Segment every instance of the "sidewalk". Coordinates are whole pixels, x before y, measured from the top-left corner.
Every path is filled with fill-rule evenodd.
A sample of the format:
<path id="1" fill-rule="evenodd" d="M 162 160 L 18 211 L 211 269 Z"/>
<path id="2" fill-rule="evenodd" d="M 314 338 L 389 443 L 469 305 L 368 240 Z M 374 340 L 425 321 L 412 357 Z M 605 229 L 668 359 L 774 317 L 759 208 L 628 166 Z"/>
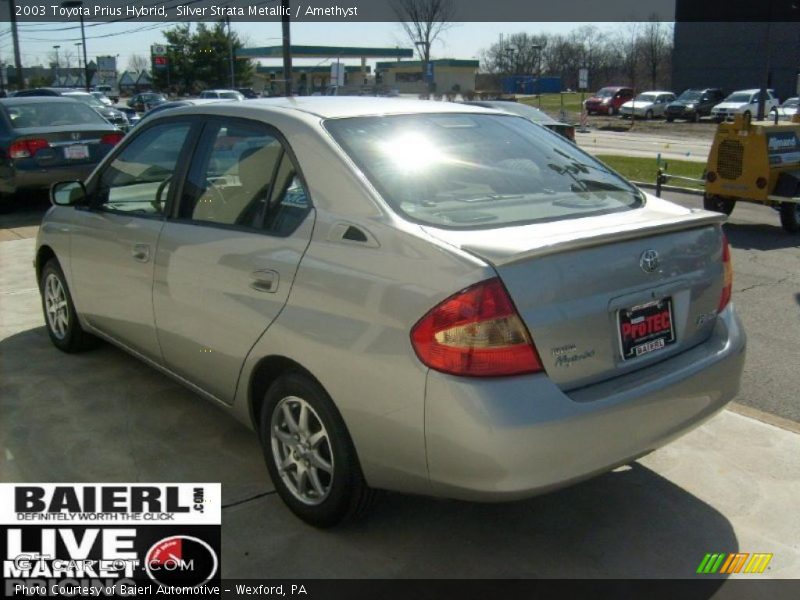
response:
<path id="1" fill-rule="evenodd" d="M 330 531 L 318 531 L 302 524 L 286 510 L 270 485 L 256 437 L 217 409 L 160 374 L 109 345 L 83 355 L 64 356 L 51 346 L 44 329 L 31 263 L 34 243 L 33 239 L 0 242 L 0 481 L 221 481 L 223 485 L 223 575 L 227 577 L 356 577 L 621 577 L 663 577 L 692 578 L 705 553 L 774 553 L 766 573 L 733 577 L 800 578 L 800 435 L 726 410 L 676 442 L 627 467 L 561 491 L 513 504 L 475 504 L 387 494 L 363 522 Z"/>

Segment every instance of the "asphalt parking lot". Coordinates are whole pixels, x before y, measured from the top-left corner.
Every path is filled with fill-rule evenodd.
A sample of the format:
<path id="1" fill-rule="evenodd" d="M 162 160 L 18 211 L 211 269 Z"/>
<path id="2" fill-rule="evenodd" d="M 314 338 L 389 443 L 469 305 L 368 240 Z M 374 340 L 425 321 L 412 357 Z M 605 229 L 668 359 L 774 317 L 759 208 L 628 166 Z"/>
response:
<path id="1" fill-rule="evenodd" d="M 254 436 L 212 405 L 110 345 L 82 355 L 65 356 L 52 347 L 45 332 L 30 259 L 41 205 L 0 218 L 0 481 L 220 481 L 223 487 L 223 576 L 230 577 L 310 578 L 344 577 L 692 577 L 705 552 L 774 552 L 766 577 L 800 578 L 800 517 L 796 508 L 800 487 L 799 385 L 800 340 L 800 238 L 783 233 L 773 210 L 739 205 L 726 228 L 732 245 L 735 271 L 734 298 L 750 337 L 742 391 L 735 406 L 673 444 L 629 466 L 564 490 L 513 504 L 482 505 L 387 494 L 364 521 L 331 531 L 316 531 L 294 518 L 273 492 Z M 698 197 L 674 197 L 678 202 L 698 206 Z"/>

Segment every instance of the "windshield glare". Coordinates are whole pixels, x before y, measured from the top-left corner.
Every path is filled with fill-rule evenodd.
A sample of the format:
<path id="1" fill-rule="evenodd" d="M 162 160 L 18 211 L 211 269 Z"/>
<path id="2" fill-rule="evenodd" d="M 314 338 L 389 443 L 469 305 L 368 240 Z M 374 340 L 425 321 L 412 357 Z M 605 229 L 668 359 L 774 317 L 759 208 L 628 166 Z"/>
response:
<path id="1" fill-rule="evenodd" d="M 616 91 L 615 89 L 609 88 L 604 88 L 600 90 L 599 90 L 596 95 L 598 97 L 610 97 L 614 95 Z"/>
<path id="2" fill-rule="evenodd" d="M 490 228 L 542 221 L 552 221 L 629 210 L 641 205 L 642 197 L 638 190 L 563 138 L 522 118 L 510 115 L 466 114 L 418 114 L 378 117 L 364 117 L 327 120 L 325 127 L 371 181 L 394 210 L 414 222 L 452 229 Z"/>
<path id="3" fill-rule="evenodd" d="M 104 107 L 103 103 L 91 94 L 66 94 L 65 96 L 82 102 L 91 106 L 95 106 Z"/>
<path id="4" fill-rule="evenodd" d="M 729 102 L 749 103 L 751 99 L 751 95 L 746 93 L 733 93 L 724 101 Z"/>
<path id="5" fill-rule="evenodd" d="M 643 93 L 636 96 L 635 101 L 638 102 L 647 102 L 651 103 L 656 101 L 656 95 Z"/>
<path id="6" fill-rule="evenodd" d="M 701 97 L 701 93 L 696 91 L 686 91 L 682 93 L 678 99 L 682 101 L 692 101 L 697 100 Z"/>

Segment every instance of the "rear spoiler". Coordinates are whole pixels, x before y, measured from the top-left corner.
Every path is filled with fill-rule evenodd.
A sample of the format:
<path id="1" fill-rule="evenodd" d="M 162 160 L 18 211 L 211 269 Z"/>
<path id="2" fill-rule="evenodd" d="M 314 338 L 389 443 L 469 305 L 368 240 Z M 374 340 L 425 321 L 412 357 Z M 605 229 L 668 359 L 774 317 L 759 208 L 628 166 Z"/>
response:
<path id="1" fill-rule="evenodd" d="M 495 244 L 484 246 L 477 244 L 465 244 L 460 246 L 461 249 L 489 262 L 495 266 L 509 265 L 552 254 L 570 251 L 649 236 L 722 224 L 727 220 L 726 215 L 697 209 L 686 215 L 678 215 L 655 220 L 619 225 L 606 229 L 598 229 L 590 233 L 577 237 L 568 233 L 543 239 L 541 244 L 524 250 L 515 249 L 512 244 L 505 248 L 499 247 Z"/>

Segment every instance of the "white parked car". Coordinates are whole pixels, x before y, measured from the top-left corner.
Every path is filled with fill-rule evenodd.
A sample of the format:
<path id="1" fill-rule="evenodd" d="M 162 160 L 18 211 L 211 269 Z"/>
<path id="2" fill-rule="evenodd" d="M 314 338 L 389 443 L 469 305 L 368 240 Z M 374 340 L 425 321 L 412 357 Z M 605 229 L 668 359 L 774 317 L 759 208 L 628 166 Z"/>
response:
<path id="1" fill-rule="evenodd" d="M 664 117 L 667 104 L 676 100 L 675 93 L 662 91 L 650 91 L 639 94 L 633 99 L 623 104 L 620 108 L 620 115 L 624 118 L 628 118 L 632 117 L 639 118 L 651 119 L 655 117 Z"/>
<path id="2" fill-rule="evenodd" d="M 786 100 L 777 110 L 780 119 L 785 120 L 790 120 L 797 114 L 800 103 L 800 98 L 796 97 L 793 97 Z"/>
<path id="3" fill-rule="evenodd" d="M 243 94 L 236 90 L 216 89 L 212 90 L 203 90 L 199 96 L 200 99 L 223 99 L 239 101 L 244 101 L 245 99 Z"/>
<path id="4" fill-rule="evenodd" d="M 757 115 L 758 111 L 759 96 L 760 90 L 757 89 L 744 90 L 736 91 L 731 94 L 722 102 L 713 107 L 711 113 L 712 118 L 720 122 L 732 117 L 736 114 L 749 114 L 751 117 Z M 767 90 L 767 97 L 764 111 L 766 115 L 778 108 L 779 102 L 773 90 Z"/>

